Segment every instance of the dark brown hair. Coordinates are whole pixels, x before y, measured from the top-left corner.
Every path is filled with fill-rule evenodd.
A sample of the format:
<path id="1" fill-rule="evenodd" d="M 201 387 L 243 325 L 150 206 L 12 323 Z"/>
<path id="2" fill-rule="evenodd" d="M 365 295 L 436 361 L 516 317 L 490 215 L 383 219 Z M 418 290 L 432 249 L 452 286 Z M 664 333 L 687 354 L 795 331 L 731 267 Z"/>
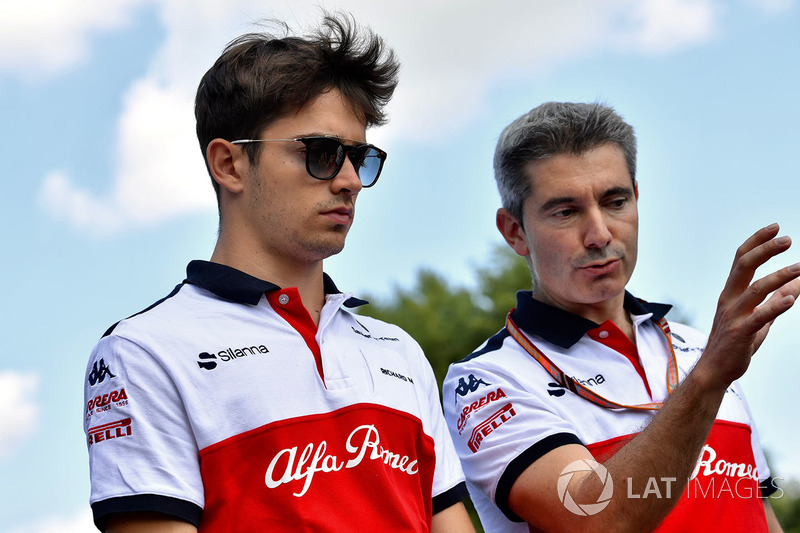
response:
<path id="1" fill-rule="evenodd" d="M 328 90 L 338 89 L 369 127 L 386 123 L 384 108 L 391 98 L 397 84 L 399 64 L 392 50 L 387 47 L 381 38 L 368 29 L 362 30 L 351 16 L 342 14 L 326 14 L 317 32 L 301 37 L 288 35 L 289 29 L 285 23 L 275 22 L 283 31 L 282 37 L 268 33 L 249 33 L 239 37 L 227 45 L 222 54 L 201 80 L 195 101 L 196 132 L 207 167 L 206 147 L 214 138 L 230 140 L 256 138 L 264 128 L 279 117 L 299 109 Z M 260 143 L 245 144 L 245 151 L 252 162 L 258 157 Z M 219 185 L 212 178 L 212 183 L 219 199 Z"/>

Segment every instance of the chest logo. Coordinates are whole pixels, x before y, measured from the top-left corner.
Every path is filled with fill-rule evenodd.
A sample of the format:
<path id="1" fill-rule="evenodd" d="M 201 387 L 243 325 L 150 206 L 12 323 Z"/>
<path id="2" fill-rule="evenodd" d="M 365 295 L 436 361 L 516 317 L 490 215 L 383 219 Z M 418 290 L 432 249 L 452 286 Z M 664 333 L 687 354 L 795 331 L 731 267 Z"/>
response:
<path id="1" fill-rule="evenodd" d="M 263 345 L 255 345 L 238 348 L 226 348 L 215 353 L 203 352 L 199 354 L 197 363 L 200 368 L 208 371 L 213 370 L 219 365 L 217 361 L 226 362 L 233 361 L 245 357 L 256 355 L 269 353 L 269 350 Z"/>

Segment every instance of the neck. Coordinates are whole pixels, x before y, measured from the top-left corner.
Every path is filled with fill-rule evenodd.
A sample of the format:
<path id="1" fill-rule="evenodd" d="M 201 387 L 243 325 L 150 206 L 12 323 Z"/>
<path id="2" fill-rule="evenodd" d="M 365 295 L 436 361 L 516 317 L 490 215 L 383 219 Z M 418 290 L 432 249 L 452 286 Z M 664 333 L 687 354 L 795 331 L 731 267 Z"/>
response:
<path id="1" fill-rule="evenodd" d="M 296 287 L 305 306 L 314 322 L 318 325 L 321 311 L 325 301 L 322 261 L 310 262 L 298 262 L 288 261 L 284 258 L 277 258 L 269 254 L 257 251 L 244 251 L 232 249 L 219 240 L 210 259 L 213 262 L 226 265 L 258 278 L 275 284 L 283 288 Z"/>

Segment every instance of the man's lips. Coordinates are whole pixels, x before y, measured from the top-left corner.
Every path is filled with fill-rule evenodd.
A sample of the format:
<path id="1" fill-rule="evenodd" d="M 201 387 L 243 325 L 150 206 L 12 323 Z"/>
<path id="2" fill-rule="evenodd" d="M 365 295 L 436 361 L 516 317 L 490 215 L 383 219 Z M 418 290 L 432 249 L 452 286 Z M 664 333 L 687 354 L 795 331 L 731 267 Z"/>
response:
<path id="1" fill-rule="evenodd" d="M 593 275 L 598 275 L 610 273 L 616 269 L 620 262 L 620 259 L 613 259 L 600 262 L 596 262 L 579 268 Z"/>
<path id="2" fill-rule="evenodd" d="M 341 207 L 322 212 L 321 214 L 326 217 L 332 220 L 338 224 L 347 224 L 351 221 L 353 214 L 353 209 L 351 208 Z"/>

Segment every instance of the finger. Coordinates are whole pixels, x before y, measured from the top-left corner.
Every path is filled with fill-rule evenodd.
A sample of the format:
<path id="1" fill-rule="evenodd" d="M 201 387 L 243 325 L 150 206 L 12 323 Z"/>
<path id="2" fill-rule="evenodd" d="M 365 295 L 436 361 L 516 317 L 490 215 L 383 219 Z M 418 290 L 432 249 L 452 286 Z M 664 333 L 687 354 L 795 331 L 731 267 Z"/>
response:
<path id="1" fill-rule="evenodd" d="M 738 304 L 744 310 L 751 309 L 761 304 L 770 293 L 773 293 L 771 300 L 777 296 L 782 297 L 787 295 L 791 295 L 794 285 L 789 284 L 800 276 L 800 262 L 781 269 L 753 282 L 744 292 Z"/>
<path id="2" fill-rule="evenodd" d="M 745 331 L 755 333 L 766 326 L 770 325 L 775 319 L 793 306 L 800 295 L 800 279 L 795 278 L 776 290 L 764 304 L 756 308 L 753 312 L 746 320 Z M 800 266 L 797 271 L 800 273 Z"/>
<path id="3" fill-rule="evenodd" d="M 737 250 L 734 259 L 734 265 L 738 260 L 739 258 L 758 246 L 772 239 L 777 235 L 780 228 L 776 222 L 758 230 L 745 241 Z"/>
<path id="4" fill-rule="evenodd" d="M 786 251 L 791 245 L 791 239 L 787 236 L 782 236 L 762 243 L 741 254 L 737 250 L 737 258 L 733 265 L 726 284 L 723 294 L 732 292 L 736 294 L 740 293 L 746 289 L 750 284 L 755 273 L 758 268 L 772 258 Z M 739 250 L 743 250 L 741 246 Z"/>

